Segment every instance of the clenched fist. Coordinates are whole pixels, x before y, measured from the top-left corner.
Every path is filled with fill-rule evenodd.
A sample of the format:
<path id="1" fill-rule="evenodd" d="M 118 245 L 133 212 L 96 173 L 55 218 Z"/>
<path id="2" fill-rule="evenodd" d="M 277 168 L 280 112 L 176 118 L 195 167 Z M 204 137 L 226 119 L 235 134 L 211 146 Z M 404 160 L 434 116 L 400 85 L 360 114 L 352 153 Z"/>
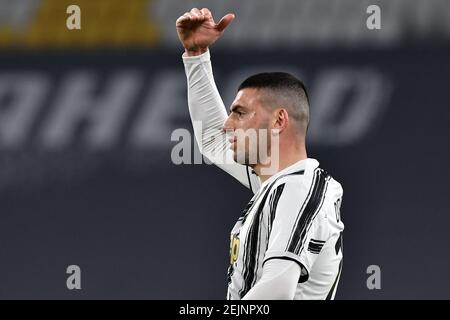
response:
<path id="1" fill-rule="evenodd" d="M 206 8 L 201 9 L 193 8 L 192 10 L 179 17 L 176 22 L 177 31 L 179 38 L 185 49 L 188 55 L 198 55 L 205 52 L 211 44 L 212 44 L 222 35 L 225 28 L 231 23 L 235 16 L 231 13 L 226 15 L 216 24 L 210 11 Z"/>

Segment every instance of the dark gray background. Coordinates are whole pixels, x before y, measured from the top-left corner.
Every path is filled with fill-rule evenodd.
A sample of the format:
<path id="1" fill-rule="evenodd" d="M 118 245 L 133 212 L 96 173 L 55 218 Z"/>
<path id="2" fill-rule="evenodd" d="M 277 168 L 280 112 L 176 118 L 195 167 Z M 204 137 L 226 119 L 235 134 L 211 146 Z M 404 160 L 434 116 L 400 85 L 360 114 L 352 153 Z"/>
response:
<path id="1" fill-rule="evenodd" d="M 165 126 L 168 132 L 159 143 L 137 148 L 129 143 L 130 133 L 139 116 L 148 89 L 160 80 L 161 72 L 173 72 L 184 82 L 183 67 L 180 58 L 181 50 L 160 50 L 134 51 L 17 53 L 9 51 L 0 54 L 0 75 L 11 81 L 10 75 L 34 72 L 49 78 L 50 87 L 24 141 L 16 147 L 1 145 L 0 154 L 0 298 L 126 299 L 133 298 L 156 299 L 220 299 L 225 298 L 229 232 L 251 196 L 250 192 L 218 169 L 207 165 L 174 165 L 170 158 L 171 148 L 177 143 L 170 141 L 170 131 L 176 128 L 190 128 L 184 86 L 173 94 L 179 98 L 178 111 Z M 380 95 L 390 92 L 383 111 L 371 124 L 370 129 L 356 141 L 342 144 L 311 142 L 308 152 L 345 187 L 342 213 L 345 226 L 343 271 L 336 299 L 369 299 L 450 298 L 450 258 L 448 252 L 450 218 L 448 214 L 449 172 L 447 166 L 450 159 L 448 125 L 450 118 L 448 86 L 450 78 L 449 46 L 422 45 L 380 49 L 344 49 L 222 50 L 212 51 L 218 87 L 225 92 L 234 86 L 229 75 L 244 68 L 282 65 L 300 70 L 309 88 L 322 70 L 345 67 L 356 70 L 367 67 L 385 77 L 389 83 L 380 89 Z M 115 72 L 124 68 L 140 73 L 142 83 L 118 138 L 113 145 L 103 149 L 90 147 L 84 136 L 89 125 L 81 122 L 69 145 L 54 149 L 47 147 L 38 140 L 49 116 L 58 105 L 53 102 L 66 75 L 78 70 L 93 72 L 99 77 L 99 92 Z M 66 287 L 66 267 L 72 264 L 80 265 L 82 272 L 82 291 L 69 291 Z M 382 290 L 368 290 L 366 286 L 368 265 L 381 266 Z M 6 113 L 13 97 L 3 92 L 0 99 L 0 117 Z M 344 109 L 354 94 L 351 89 L 338 105 Z M 315 91 L 312 101 L 312 116 L 320 93 Z M 225 99 L 229 102 L 231 94 L 227 92 Z"/>

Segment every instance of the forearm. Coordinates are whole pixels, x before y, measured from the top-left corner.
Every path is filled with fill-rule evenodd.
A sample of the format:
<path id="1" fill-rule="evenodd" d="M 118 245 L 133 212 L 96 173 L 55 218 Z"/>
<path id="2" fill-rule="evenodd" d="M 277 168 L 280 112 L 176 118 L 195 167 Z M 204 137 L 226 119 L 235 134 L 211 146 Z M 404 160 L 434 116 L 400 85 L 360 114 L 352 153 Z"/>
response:
<path id="1" fill-rule="evenodd" d="M 213 77 L 209 51 L 206 51 L 199 55 L 188 56 L 186 51 L 183 57 L 188 85 L 188 101 L 189 111 L 194 129 L 194 133 L 201 152 L 214 162 L 214 158 L 218 156 L 215 153 L 226 150 L 226 139 L 225 134 L 222 129 L 223 124 L 227 116 L 226 110 L 216 86 Z"/>
<path id="2" fill-rule="evenodd" d="M 229 149 L 230 145 L 223 130 L 224 123 L 228 115 L 214 81 L 208 48 L 221 36 L 225 28 L 231 23 L 235 16 L 230 13 L 226 15 L 216 24 L 210 11 L 206 8 L 200 9 L 194 8 L 178 18 L 176 22 L 177 34 L 185 50 L 183 57 L 188 85 L 188 100 L 189 110 L 194 130 L 195 137 L 201 153 L 210 161 L 234 177 L 243 184 L 253 190 L 258 190 L 260 183 L 259 178 L 250 178 L 249 167 L 234 162 L 234 153 Z M 254 183 L 256 188 L 252 187 Z"/>
<path id="3" fill-rule="evenodd" d="M 264 264 L 262 277 L 250 290 L 243 298 L 243 300 L 291 300 L 294 298 L 300 273 L 300 267 L 297 263 L 287 260 L 273 259 L 268 261 Z"/>
<path id="4" fill-rule="evenodd" d="M 194 130 L 194 134 L 201 153 L 213 163 L 226 172 L 231 175 L 244 185 L 250 188 L 250 181 L 247 167 L 235 162 L 233 158 L 233 152 L 229 147 L 229 143 L 223 130 L 223 125 L 228 115 L 213 78 L 212 68 L 210 60 L 210 54 L 208 50 L 201 55 L 188 56 L 186 51 L 183 57 L 188 85 L 188 101 L 189 111 Z M 256 190 L 259 186 L 259 181 L 252 180 L 252 190 Z"/>

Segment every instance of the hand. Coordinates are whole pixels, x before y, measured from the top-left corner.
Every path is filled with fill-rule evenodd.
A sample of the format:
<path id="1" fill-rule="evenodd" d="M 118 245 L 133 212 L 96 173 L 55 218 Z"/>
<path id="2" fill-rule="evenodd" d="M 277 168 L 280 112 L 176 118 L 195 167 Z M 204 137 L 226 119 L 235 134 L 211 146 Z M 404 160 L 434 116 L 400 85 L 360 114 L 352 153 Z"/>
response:
<path id="1" fill-rule="evenodd" d="M 193 8 L 192 10 L 179 17 L 176 22 L 176 25 L 178 36 L 188 55 L 198 55 L 205 52 L 211 44 L 212 44 L 222 35 L 225 28 L 232 22 L 235 17 L 234 14 L 226 14 L 216 25 L 210 11 L 206 8 L 201 9 Z"/>

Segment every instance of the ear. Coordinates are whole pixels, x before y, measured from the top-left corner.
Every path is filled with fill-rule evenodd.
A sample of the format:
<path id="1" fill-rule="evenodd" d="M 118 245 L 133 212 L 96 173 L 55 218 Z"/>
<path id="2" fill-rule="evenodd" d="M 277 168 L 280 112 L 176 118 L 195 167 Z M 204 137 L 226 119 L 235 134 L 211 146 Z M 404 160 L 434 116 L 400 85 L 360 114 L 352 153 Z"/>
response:
<path id="1" fill-rule="evenodd" d="M 287 127 L 289 120 L 289 116 L 287 110 L 284 108 L 277 108 L 274 112 L 274 118 L 273 129 L 277 129 L 278 133 L 280 133 L 287 128 Z"/>

